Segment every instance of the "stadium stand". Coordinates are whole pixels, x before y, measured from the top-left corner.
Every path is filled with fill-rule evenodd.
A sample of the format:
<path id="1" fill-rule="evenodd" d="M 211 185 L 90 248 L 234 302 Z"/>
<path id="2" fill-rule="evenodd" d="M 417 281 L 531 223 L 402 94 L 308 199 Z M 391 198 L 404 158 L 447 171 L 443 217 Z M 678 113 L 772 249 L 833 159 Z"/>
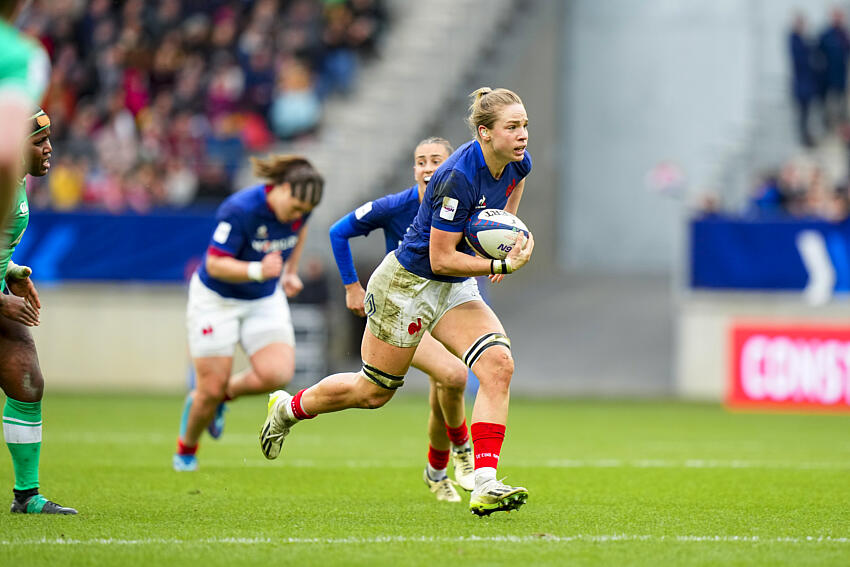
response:
<path id="1" fill-rule="evenodd" d="M 34 206 L 70 210 L 82 206 L 117 212 L 129 210 L 141 213 L 160 206 L 182 206 L 199 202 L 216 203 L 228 194 L 245 155 L 269 149 L 276 139 L 294 139 L 315 135 L 322 122 L 323 106 L 328 100 L 351 93 L 362 65 L 375 58 L 390 18 L 381 0 L 276 0 L 226 1 L 160 0 L 156 2 L 93 0 L 89 2 L 34 2 L 21 19 L 21 27 L 44 44 L 53 59 L 53 75 L 44 105 L 54 119 L 53 141 L 58 153 L 53 173 L 44 184 L 33 183 L 30 199 Z"/>

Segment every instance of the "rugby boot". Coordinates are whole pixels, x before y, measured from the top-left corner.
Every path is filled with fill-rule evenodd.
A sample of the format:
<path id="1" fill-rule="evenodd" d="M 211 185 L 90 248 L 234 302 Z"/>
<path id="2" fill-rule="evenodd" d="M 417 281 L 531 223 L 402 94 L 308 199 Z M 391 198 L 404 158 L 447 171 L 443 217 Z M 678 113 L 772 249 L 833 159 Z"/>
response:
<path id="1" fill-rule="evenodd" d="M 452 449 L 452 459 L 456 483 L 464 490 L 471 491 L 474 489 L 474 459 L 471 446 L 464 449 Z"/>
<path id="2" fill-rule="evenodd" d="M 519 509 L 526 501 L 529 494 L 526 488 L 509 486 L 494 478 L 487 481 L 476 487 L 471 493 L 469 506 L 472 513 L 482 517 L 498 511 L 509 511 Z"/>
<path id="3" fill-rule="evenodd" d="M 452 482 L 447 476 L 438 481 L 435 481 L 430 478 L 426 466 L 423 476 L 424 481 L 438 501 L 456 502 L 460 502 L 461 499 Z"/>
<path id="4" fill-rule="evenodd" d="M 23 500 L 14 499 L 11 506 L 11 513 L 34 514 L 45 514 L 74 515 L 78 514 L 76 509 L 59 505 L 51 501 L 39 494 L 35 494 Z"/>
<path id="5" fill-rule="evenodd" d="M 276 459 L 280 454 L 285 437 L 289 434 L 291 427 L 298 421 L 289 415 L 288 411 L 292 396 L 284 390 L 277 390 L 269 395 L 269 399 L 267 417 L 261 430 L 259 438 L 262 452 L 267 459 Z"/>

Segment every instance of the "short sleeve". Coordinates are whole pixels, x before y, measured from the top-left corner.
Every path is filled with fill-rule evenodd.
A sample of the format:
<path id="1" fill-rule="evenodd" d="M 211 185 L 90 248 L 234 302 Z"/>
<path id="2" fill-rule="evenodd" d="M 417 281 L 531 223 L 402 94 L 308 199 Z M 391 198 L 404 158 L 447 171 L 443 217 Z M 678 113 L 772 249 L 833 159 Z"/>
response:
<path id="1" fill-rule="evenodd" d="M 462 232 L 468 219 L 472 212 L 476 195 L 473 188 L 463 173 L 452 169 L 445 178 L 437 181 L 434 190 L 431 205 L 431 226 L 449 232 Z"/>
<path id="2" fill-rule="evenodd" d="M 5 67 L 3 75 L 0 79 L 0 91 L 10 94 L 5 96 L 15 96 L 11 93 L 18 92 L 27 99 L 27 106 L 31 109 L 40 105 L 48 84 L 50 73 L 50 63 L 47 54 L 40 45 L 32 45 L 31 49 L 27 47 L 13 50 L 11 63 Z"/>
<path id="3" fill-rule="evenodd" d="M 212 236 L 209 247 L 217 250 L 231 256 L 236 256 L 241 249 L 246 239 L 244 227 L 240 216 L 237 209 L 233 207 L 226 207 L 219 210 L 219 212 L 216 216 L 217 224 Z"/>

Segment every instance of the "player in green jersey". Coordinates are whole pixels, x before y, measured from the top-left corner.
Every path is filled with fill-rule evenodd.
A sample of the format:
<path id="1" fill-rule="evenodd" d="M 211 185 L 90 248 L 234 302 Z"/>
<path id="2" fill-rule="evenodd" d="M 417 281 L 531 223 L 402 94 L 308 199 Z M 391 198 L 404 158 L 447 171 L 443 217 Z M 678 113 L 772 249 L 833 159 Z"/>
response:
<path id="1" fill-rule="evenodd" d="M 31 268 L 16 265 L 10 261 L 11 254 L 23 235 L 29 217 L 24 178 L 19 180 L 11 217 L 2 233 L 3 242 L 12 242 L 0 250 L 0 290 L 0 346 L 0 385 L 7 397 L 2 413 L 3 433 L 12 459 L 15 477 L 14 498 L 11 507 L 12 513 L 77 514 L 76 509 L 60 506 L 39 494 L 39 464 L 42 434 L 41 402 L 44 384 L 33 339 L 28 327 L 38 325 L 39 310 L 41 306 L 37 291 L 30 278 Z M 31 132 L 24 149 L 24 160 L 26 172 L 33 176 L 45 176 L 49 170 L 52 147 L 50 143 L 50 119 L 44 112 L 40 110 L 30 117 Z"/>
<path id="2" fill-rule="evenodd" d="M 23 0 L 0 0 L 0 120 L 2 124 L 2 134 L 0 138 L 0 229 L 4 226 L 12 206 L 17 186 L 24 173 L 20 158 L 27 136 L 26 119 L 39 104 L 46 88 L 49 75 L 49 60 L 45 51 L 38 43 L 22 34 L 11 25 L 27 1 Z M 1 242 L 4 247 L 9 242 Z"/>

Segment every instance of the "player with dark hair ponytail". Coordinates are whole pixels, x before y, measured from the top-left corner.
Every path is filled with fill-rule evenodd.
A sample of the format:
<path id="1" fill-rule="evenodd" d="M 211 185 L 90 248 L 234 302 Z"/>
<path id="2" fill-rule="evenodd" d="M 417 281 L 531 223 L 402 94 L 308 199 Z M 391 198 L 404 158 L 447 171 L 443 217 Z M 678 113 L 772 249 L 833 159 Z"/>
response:
<path id="1" fill-rule="evenodd" d="M 264 183 L 239 191 L 224 201 L 216 212 L 217 225 L 203 261 L 190 281 L 187 320 L 189 346 L 197 381 L 185 401 L 173 468 L 180 471 L 192 471 L 198 468 L 196 453 L 201 435 L 205 427 L 215 439 L 221 435 L 226 401 L 245 395 L 266 393 L 289 384 L 294 372 L 294 333 L 286 297 L 293 297 L 304 288 L 297 271 L 306 233 L 306 224 L 311 212 L 320 202 L 324 186 L 323 176 L 302 156 L 274 155 L 264 159 L 252 158 L 253 171 Z M 232 375 L 233 354 L 238 342 L 251 360 L 248 369 Z"/>

